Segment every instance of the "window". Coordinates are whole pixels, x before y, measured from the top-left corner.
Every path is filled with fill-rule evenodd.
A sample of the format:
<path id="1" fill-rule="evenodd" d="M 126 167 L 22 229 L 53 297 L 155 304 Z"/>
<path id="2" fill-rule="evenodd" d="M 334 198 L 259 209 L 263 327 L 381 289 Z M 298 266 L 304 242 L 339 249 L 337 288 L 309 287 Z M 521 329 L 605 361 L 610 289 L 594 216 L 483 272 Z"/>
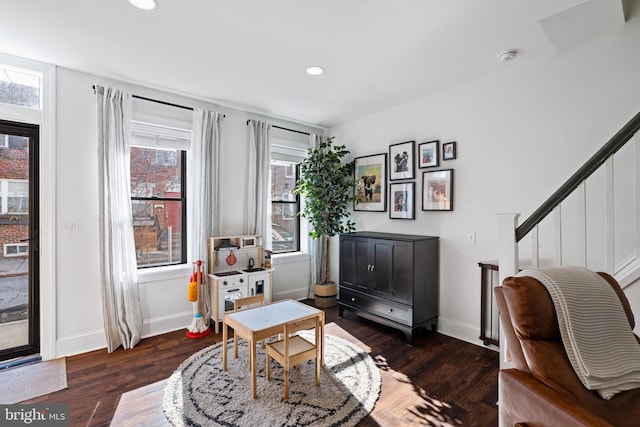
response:
<path id="1" fill-rule="evenodd" d="M 24 136 L 16 135 L 0 134 L 0 148 L 7 148 L 14 149 L 23 150 L 24 154 L 29 152 L 24 150 L 24 148 L 29 146 L 29 138 Z M 17 151 L 13 155 L 20 155 Z M 19 159 L 13 159 L 16 160 L 23 160 L 24 158 Z"/>
<path id="2" fill-rule="evenodd" d="M 147 123 L 132 122 L 132 142 L 130 152 L 130 168 L 132 216 L 138 268 L 142 268 L 186 263 L 186 163 L 187 149 L 190 139 L 190 132 Z"/>
<path id="3" fill-rule="evenodd" d="M 279 253 L 297 251 L 300 249 L 299 237 L 300 233 L 299 218 L 297 214 L 299 210 L 299 206 L 298 197 L 291 192 L 296 184 L 297 174 L 288 175 L 288 170 L 292 169 L 297 170 L 295 163 L 288 161 L 271 159 L 271 199 L 272 249 L 274 253 Z"/>
<path id="4" fill-rule="evenodd" d="M 11 257 L 24 256 L 28 255 L 29 246 L 28 243 L 15 243 L 11 244 L 4 244 L 4 257 Z"/>
<path id="5" fill-rule="evenodd" d="M 0 180 L 0 214 L 23 214 L 25 215 L 29 213 L 29 205 L 28 207 L 29 195 L 28 180 Z"/>
<path id="6" fill-rule="evenodd" d="M 40 109 L 41 105 L 41 90 L 42 74 L 37 72 L 18 68 L 0 64 L 0 103 L 36 109 Z"/>
<path id="7" fill-rule="evenodd" d="M 283 253 L 300 251 L 301 243 L 301 219 L 298 214 L 300 210 L 300 200 L 292 191 L 296 184 L 298 176 L 300 162 L 305 158 L 309 145 L 309 137 L 305 135 L 273 127 L 271 135 L 271 175 L 270 179 L 271 189 L 271 231 L 272 249 L 274 253 Z"/>

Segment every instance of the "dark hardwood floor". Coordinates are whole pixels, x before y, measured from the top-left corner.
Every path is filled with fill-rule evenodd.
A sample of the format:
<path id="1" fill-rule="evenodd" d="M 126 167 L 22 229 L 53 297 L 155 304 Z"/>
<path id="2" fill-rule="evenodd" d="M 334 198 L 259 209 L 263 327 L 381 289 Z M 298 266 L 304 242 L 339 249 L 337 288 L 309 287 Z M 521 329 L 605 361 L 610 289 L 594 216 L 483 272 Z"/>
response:
<path id="1" fill-rule="evenodd" d="M 422 425 L 431 426 L 497 426 L 497 377 L 499 366 L 499 354 L 493 351 L 439 334 L 425 331 L 417 335 L 413 347 L 406 346 L 404 333 L 372 322 L 345 311 L 345 318 L 339 318 L 337 308 L 326 309 L 326 321 L 329 333 L 335 333 L 356 342 L 368 350 L 380 368 L 382 375 L 382 388 L 380 397 L 373 411 L 359 423 L 357 427 Z M 161 407 L 163 382 L 181 362 L 195 352 L 221 340 L 221 334 L 213 334 L 201 339 L 188 339 L 183 330 L 142 340 L 132 351 L 118 350 L 111 354 L 101 350 L 67 358 L 68 389 L 23 402 L 28 403 L 69 403 L 71 426 L 105 426 L 112 425 L 151 426 L 167 425 Z"/>

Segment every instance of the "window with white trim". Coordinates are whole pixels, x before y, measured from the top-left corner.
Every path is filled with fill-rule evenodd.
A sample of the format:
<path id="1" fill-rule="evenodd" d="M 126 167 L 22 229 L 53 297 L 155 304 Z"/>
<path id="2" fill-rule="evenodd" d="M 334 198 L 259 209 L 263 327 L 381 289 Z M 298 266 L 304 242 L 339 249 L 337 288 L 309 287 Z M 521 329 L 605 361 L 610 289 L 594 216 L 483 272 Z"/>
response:
<path id="1" fill-rule="evenodd" d="M 29 195 L 28 180 L 18 180 L 0 179 L 0 214 L 12 214 L 27 215 L 29 212 L 29 205 L 28 207 Z"/>
<path id="2" fill-rule="evenodd" d="M 11 243 L 7 244 L 4 244 L 4 257 L 13 257 L 24 256 L 28 255 L 29 247 L 29 243 Z"/>
<path id="3" fill-rule="evenodd" d="M 187 152 L 191 137 L 190 131 L 144 122 L 132 121 L 132 137 L 130 151 L 130 172 L 132 216 L 138 268 L 153 267 L 186 263 L 187 257 L 186 217 L 187 219 L 186 176 Z"/>
<path id="4" fill-rule="evenodd" d="M 0 64 L 0 103 L 35 109 L 41 109 L 42 91 L 42 73 L 36 71 Z"/>
<path id="5" fill-rule="evenodd" d="M 300 251 L 301 247 L 301 219 L 298 213 L 300 209 L 300 198 L 292 192 L 296 184 L 298 176 L 299 165 L 306 156 L 309 145 L 308 136 L 277 129 L 272 129 L 271 138 L 271 174 L 270 178 L 271 194 L 271 241 L 273 253 L 284 253 Z"/>

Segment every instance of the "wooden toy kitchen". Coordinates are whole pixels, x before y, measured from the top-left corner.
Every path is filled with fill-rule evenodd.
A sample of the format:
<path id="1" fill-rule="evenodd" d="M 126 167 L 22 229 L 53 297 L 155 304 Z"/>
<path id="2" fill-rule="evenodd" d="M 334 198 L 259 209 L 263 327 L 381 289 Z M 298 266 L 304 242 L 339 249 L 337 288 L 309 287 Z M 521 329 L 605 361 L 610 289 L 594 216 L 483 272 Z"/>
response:
<path id="1" fill-rule="evenodd" d="M 260 294 L 265 294 L 265 303 L 272 302 L 272 270 L 269 252 L 263 249 L 262 237 L 257 235 L 211 237 L 208 244 L 209 248 L 208 272 L 210 287 L 212 320 L 214 321 L 215 332 L 218 334 L 224 311 L 233 311 L 234 300 L 245 297 Z"/>

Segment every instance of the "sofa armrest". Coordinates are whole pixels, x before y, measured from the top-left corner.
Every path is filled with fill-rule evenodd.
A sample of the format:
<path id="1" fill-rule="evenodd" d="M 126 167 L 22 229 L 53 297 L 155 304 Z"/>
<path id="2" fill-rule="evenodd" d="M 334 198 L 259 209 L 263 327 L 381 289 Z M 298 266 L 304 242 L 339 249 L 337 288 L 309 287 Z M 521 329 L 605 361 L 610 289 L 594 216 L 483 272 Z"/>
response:
<path id="1" fill-rule="evenodd" d="M 506 369 L 499 372 L 499 427 L 510 427 L 519 423 L 531 427 L 563 426 L 568 427 L 580 426 L 599 427 L 614 427 L 612 425 L 529 375 L 515 369 Z"/>

